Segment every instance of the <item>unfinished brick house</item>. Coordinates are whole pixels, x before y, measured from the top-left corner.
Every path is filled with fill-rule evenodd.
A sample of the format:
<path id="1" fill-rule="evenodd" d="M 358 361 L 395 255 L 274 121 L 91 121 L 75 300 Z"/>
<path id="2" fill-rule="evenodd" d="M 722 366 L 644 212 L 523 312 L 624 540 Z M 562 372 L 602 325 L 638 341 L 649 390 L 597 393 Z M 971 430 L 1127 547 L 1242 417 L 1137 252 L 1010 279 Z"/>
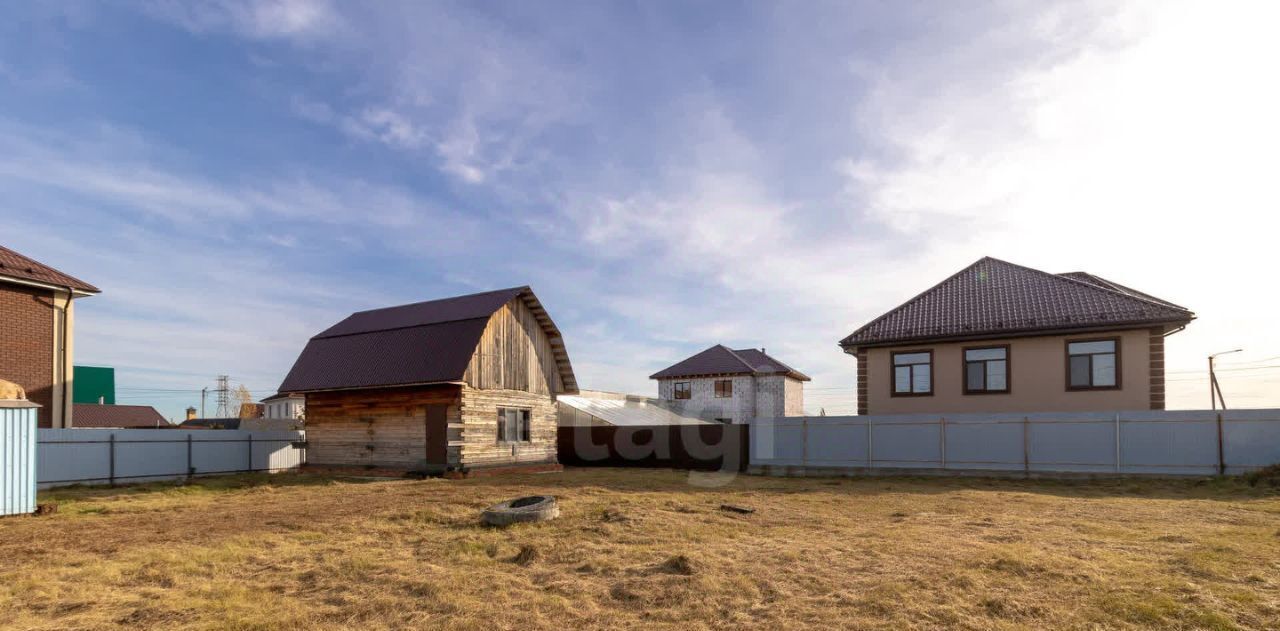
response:
<path id="1" fill-rule="evenodd" d="M 561 334 L 530 288 L 521 287 L 356 313 L 310 339 L 279 391 L 306 395 L 308 464 L 388 468 L 432 473 L 511 469 L 558 469 L 556 450 L 557 418 L 555 396 L 579 391 Z"/>
<path id="2" fill-rule="evenodd" d="M 733 350 L 723 345 L 715 345 L 649 377 L 658 381 L 660 399 L 704 420 L 726 423 L 748 423 L 753 420 L 803 415 L 803 384 L 809 377 L 765 353 L 764 349 L 749 349 Z"/>
<path id="3" fill-rule="evenodd" d="M 0 378 L 16 383 L 24 389 L 29 400 L 40 405 L 37 426 L 47 428 L 73 427 L 72 376 L 74 328 L 74 299 L 100 293 L 96 287 L 0 245 Z"/>

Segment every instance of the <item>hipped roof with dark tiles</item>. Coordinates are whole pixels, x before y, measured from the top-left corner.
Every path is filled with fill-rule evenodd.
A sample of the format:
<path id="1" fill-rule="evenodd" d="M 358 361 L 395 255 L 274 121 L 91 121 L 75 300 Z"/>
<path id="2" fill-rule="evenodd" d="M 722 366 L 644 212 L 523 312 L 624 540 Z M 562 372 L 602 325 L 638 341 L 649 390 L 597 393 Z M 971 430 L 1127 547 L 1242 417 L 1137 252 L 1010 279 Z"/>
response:
<path id="1" fill-rule="evenodd" d="M 100 293 L 99 289 L 85 282 L 32 259 L 0 245 L 0 282 L 7 278 L 39 283 L 45 285 L 61 288 L 70 287 L 74 290 L 87 293 Z"/>
<path id="2" fill-rule="evenodd" d="M 929 341 L 953 340 L 1081 329 L 1097 330 L 1112 327 L 1123 328 L 1159 324 L 1185 324 L 1196 316 L 1188 309 L 1084 272 L 1053 274 L 991 258 L 985 257 L 855 331 L 839 343 L 848 351 L 861 347 Z"/>
<path id="3" fill-rule="evenodd" d="M 490 317 L 509 301 L 520 298 L 532 309 L 550 338 L 559 339 L 561 335 L 529 287 L 513 288 L 355 313 L 317 335 L 310 340 L 280 387 L 280 393 L 456 382 L 461 382 Z M 561 343 L 553 348 L 566 391 L 575 392 L 577 387 L 566 352 Z"/>
<path id="4" fill-rule="evenodd" d="M 651 379 L 660 379 L 701 376 L 750 374 L 759 375 L 783 374 L 799 380 L 808 381 L 809 377 L 768 355 L 761 350 L 753 349 L 733 350 L 723 345 L 715 345 L 678 363 L 650 376 Z"/>
<path id="5" fill-rule="evenodd" d="M 87 404 L 73 404 L 72 425 L 77 428 L 162 428 L 173 427 L 154 407 L 143 405 Z"/>

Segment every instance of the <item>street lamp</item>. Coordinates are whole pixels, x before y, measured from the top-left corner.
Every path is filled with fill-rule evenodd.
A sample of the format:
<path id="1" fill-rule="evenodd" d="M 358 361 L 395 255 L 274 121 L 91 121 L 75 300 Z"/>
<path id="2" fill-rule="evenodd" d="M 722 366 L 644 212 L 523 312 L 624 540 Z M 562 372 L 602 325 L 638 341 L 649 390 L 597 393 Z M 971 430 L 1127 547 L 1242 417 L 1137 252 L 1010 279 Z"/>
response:
<path id="1" fill-rule="evenodd" d="M 1216 357 L 1223 355 L 1241 352 L 1244 349 L 1236 349 L 1208 355 L 1210 384 L 1211 404 L 1213 410 L 1217 410 L 1217 403 L 1221 401 L 1223 410 L 1227 409 L 1224 400 L 1214 372 L 1214 361 Z"/>

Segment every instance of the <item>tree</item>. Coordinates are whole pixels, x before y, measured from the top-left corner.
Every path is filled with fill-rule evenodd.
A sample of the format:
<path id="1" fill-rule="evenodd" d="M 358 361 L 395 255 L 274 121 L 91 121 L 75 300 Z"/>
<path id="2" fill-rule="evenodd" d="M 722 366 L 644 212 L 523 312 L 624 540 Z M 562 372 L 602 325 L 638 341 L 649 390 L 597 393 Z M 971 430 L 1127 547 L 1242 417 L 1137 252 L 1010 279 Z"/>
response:
<path id="1" fill-rule="evenodd" d="M 239 418 L 253 418 L 257 416 L 257 404 L 252 394 L 244 384 L 240 384 L 232 393 L 233 408 L 238 410 Z"/>

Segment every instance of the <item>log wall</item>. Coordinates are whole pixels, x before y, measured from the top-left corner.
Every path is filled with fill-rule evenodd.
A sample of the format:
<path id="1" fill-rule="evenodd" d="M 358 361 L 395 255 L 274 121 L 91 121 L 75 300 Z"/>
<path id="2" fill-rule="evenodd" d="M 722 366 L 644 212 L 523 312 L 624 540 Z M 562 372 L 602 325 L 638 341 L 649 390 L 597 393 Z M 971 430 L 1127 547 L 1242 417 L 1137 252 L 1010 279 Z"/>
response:
<path id="1" fill-rule="evenodd" d="M 393 388 L 307 393 L 307 425 L 308 463 L 324 465 L 391 467 L 412 470 L 442 469 L 444 465 L 458 466 L 462 459 L 462 422 L 459 385 L 444 385 L 404 388 Z M 427 406 L 432 404 L 448 405 L 449 434 L 448 463 L 431 463 L 427 462 L 426 425 Z"/>
<path id="2" fill-rule="evenodd" d="M 465 468 L 548 462 L 556 462 L 557 416 L 554 402 L 550 395 L 511 390 L 482 390 L 463 386 L 461 395 L 462 405 L 463 444 L 461 450 L 461 460 Z M 498 408 L 519 408 L 531 410 L 530 442 L 502 444 L 497 442 Z"/>

